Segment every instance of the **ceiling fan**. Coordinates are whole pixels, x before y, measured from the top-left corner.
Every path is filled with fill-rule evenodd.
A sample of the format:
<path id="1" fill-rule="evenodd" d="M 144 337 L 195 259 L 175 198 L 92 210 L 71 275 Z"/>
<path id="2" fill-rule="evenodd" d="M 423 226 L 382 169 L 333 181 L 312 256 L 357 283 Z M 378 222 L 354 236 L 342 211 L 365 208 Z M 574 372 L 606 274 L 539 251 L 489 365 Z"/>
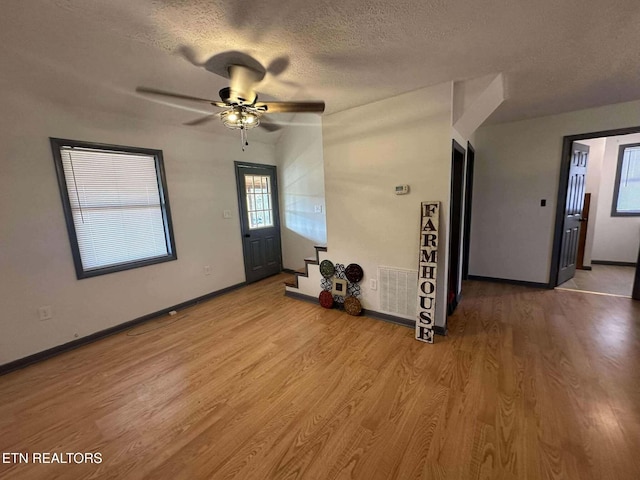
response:
<path id="1" fill-rule="evenodd" d="M 260 127 L 270 132 L 278 130 L 282 127 L 274 122 L 265 114 L 292 113 L 316 113 L 321 114 L 325 108 L 325 103 L 321 101 L 303 101 L 283 102 L 277 101 L 259 102 L 255 87 L 265 76 L 266 70 L 259 62 L 248 55 L 238 52 L 226 52 L 233 55 L 220 54 L 211 58 L 205 68 L 230 80 L 229 87 L 222 88 L 219 92 L 220 101 L 169 92 L 153 88 L 143 87 L 137 87 L 135 91 L 139 93 L 207 103 L 223 110 L 185 123 L 185 125 L 197 125 L 205 123 L 217 118 L 229 129 L 240 130 L 243 152 L 248 143 L 247 131 L 253 128 Z M 216 60 L 217 68 L 208 68 L 212 60 Z M 225 58 L 225 63 L 221 65 L 219 59 Z"/>

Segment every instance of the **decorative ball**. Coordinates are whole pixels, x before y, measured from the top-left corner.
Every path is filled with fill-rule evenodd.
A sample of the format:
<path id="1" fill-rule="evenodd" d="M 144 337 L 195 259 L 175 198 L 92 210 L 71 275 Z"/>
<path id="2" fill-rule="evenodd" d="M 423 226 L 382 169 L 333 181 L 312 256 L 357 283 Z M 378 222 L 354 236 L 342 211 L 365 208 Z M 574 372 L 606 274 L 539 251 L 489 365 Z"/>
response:
<path id="1" fill-rule="evenodd" d="M 360 302 L 357 298 L 353 297 L 347 297 L 344 301 L 344 308 L 347 313 L 351 315 L 356 316 L 360 315 L 362 311 L 362 307 Z"/>
<path id="2" fill-rule="evenodd" d="M 347 266 L 345 270 L 346 278 L 350 281 L 348 282 L 357 283 L 361 281 L 363 277 L 363 271 L 361 267 L 357 264 L 352 263 Z"/>
<path id="3" fill-rule="evenodd" d="M 320 264 L 320 273 L 321 273 L 323 277 L 328 278 L 332 277 L 334 275 L 335 269 L 334 265 L 333 264 L 330 260 L 323 260 Z"/>
<path id="4" fill-rule="evenodd" d="M 328 291 L 324 290 L 320 293 L 319 298 L 319 302 L 322 307 L 327 308 L 332 308 L 333 306 L 334 300 L 332 294 Z"/>

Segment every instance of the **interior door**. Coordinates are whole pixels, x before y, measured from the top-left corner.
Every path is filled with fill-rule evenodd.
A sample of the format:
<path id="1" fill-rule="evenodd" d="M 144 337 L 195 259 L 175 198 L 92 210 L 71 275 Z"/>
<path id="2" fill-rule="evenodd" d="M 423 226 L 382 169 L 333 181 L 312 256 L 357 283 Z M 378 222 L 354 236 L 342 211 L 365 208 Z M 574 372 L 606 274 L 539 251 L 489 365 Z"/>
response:
<path id="1" fill-rule="evenodd" d="M 251 283 L 281 272 L 281 246 L 276 166 L 235 162 L 240 215 L 240 220 L 246 279 L 247 283 Z"/>
<path id="2" fill-rule="evenodd" d="M 573 142 L 572 151 L 564 216 L 563 232 L 561 245 L 557 286 L 572 278 L 575 274 L 583 206 L 584 202 L 585 184 L 589 150 L 589 146 Z"/>
<path id="3" fill-rule="evenodd" d="M 581 218 L 581 223 L 578 247 L 578 252 L 576 262 L 576 268 L 581 269 L 590 270 L 592 267 L 585 267 L 584 262 L 588 226 L 590 211 L 591 193 L 585 193 L 584 196 L 583 206 Z"/>

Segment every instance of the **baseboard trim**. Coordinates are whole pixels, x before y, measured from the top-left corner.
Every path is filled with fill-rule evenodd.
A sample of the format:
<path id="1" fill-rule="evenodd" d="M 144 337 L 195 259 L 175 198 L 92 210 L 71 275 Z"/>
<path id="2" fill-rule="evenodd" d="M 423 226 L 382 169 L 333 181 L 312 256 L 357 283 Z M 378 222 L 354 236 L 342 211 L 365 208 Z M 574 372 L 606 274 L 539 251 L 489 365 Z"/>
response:
<path id="1" fill-rule="evenodd" d="M 442 336 L 446 336 L 448 332 L 447 327 L 443 327 L 435 325 L 433 329 L 434 333 L 435 333 Z"/>
<path id="2" fill-rule="evenodd" d="M 408 319 L 370 310 L 363 309 L 363 315 L 390 323 L 391 323 L 406 327 L 413 329 L 415 329 L 415 320 Z"/>
<path id="3" fill-rule="evenodd" d="M 216 297 L 245 286 L 247 282 L 242 282 L 204 295 L 163 309 L 103 330 L 58 346 L 0 365 L 0 376 L 39 362 L 60 354 L 124 331 L 150 320 L 174 310 L 179 310 Z"/>
<path id="4" fill-rule="evenodd" d="M 553 288 L 546 283 L 525 281 L 508 279 L 489 277 L 473 275 L 469 275 L 468 278 L 470 280 L 509 284 L 534 288 L 540 288 L 549 289 Z"/>
<path id="5" fill-rule="evenodd" d="M 285 290 L 285 296 L 292 298 L 310 303 L 318 304 L 318 298 L 313 297 L 308 295 L 302 294 L 298 292 L 290 292 L 292 291 Z"/>
<path id="6" fill-rule="evenodd" d="M 590 266 L 584 266 L 581 268 L 577 268 L 581 270 L 591 271 L 592 269 L 592 267 Z"/>
<path id="7" fill-rule="evenodd" d="M 362 315 L 372 318 L 384 321 L 413 329 L 415 328 L 415 320 L 412 320 L 383 313 L 371 310 L 363 309 Z M 285 296 L 318 305 L 318 298 L 297 292 L 285 291 Z M 445 336 L 447 331 L 446 327 L 434 326 L 434 333 Z M 343 310 L 343 308 L 338 307 L 338 309 Z"/>
<path id="8" fill-rule="evenodd" d="M 593 264 L 600 265 L 619 266 L 632 267 L 636 267 L 637 264 L 634 262 L 620 262 L 616 261 L 596 260 L 592 260 L 591 263 Z"/>

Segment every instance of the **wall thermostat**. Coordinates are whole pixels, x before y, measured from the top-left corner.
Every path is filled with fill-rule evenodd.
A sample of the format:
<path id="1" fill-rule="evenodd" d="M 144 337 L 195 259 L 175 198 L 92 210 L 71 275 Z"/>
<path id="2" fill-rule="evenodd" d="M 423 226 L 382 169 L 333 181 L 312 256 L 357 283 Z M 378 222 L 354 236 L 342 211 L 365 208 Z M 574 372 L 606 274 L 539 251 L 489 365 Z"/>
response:
<path id="1" fill-rule="evenodd" d="M 403 195 L 409 193 L 409 185 L 405 184 L 403 185 L 399 185 L 395 187 L 395 194 L 398 195 Z"/>

